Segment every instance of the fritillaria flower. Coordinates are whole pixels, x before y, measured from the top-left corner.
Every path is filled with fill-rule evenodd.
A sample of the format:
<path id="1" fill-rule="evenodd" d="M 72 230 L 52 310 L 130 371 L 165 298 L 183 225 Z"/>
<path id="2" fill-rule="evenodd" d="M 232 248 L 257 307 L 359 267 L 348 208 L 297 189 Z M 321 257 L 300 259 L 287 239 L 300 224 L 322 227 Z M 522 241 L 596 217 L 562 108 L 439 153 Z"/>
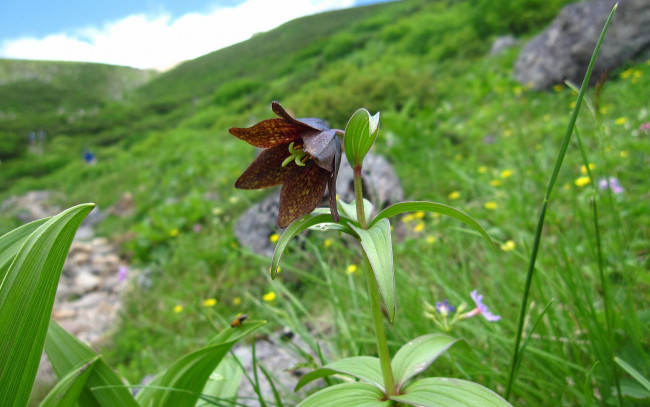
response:
<path id="1" fill-rule="evenodd" d="M 285 227 L 298 218 L 313 211 L 321 201 L 326 187 L 328 187 L 330 209 L 333 220 L 338 222 L 338 213 L 336 207 L 336 179 L 341 158 L 341 146 L 336 130 L 331 130 L 324 120 L 317 118 L 294 119 L 278 102 L 274 101 L 271 108 L 279 118 L 264 120 L 248 128 L 230 128 L 229 132 L 236 137 L 243 140 L 256 147 L 265 148 L 237 180 L 234 187 L 242 189 L 260 189 L 282 184 L 279 212 L 277 223 L 279 227 Z"/>
<path id="2" fill-rule="evenodd" d="M 463 316 L 466 318 L 481 314 L 487 320 L 491 322 L 497 321 L 501 319 L 501 317 L 493 314 L 489 311 L 487 306 L 483 302 L 483 295 L 478 294 L 478 290 L 473 290 L 470 294 L 477 307 Z"/>

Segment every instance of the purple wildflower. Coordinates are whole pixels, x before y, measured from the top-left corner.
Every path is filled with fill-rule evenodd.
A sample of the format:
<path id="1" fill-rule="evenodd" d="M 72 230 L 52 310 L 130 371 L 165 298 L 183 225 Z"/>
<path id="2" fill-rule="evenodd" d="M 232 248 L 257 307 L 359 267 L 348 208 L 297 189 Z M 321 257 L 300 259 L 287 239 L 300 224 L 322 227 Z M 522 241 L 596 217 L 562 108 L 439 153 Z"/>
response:
<path id="1" fill-rule="evenodd" d="M 197 233 L 201 232 L 202 228 L 202 225 L 199 223 L 195 223 L 193 226 L 193 230 L 196 234 Z"/>
<path id="2" fill-rule="evenodd" d="M 438 312 L 445 317 L 454 312 L 455 312 L 455 307 L 451 306 L 448 299 L 443 300 L 445 301 L 437 302 L 435 307 Z"/>
<path id="3" fill-rule="evenodd" d="M 120 265 L 118 269 L 118 280 L 121 282 L 125 281 L 127 277 L 128 271 L 129 270 L 127 266 L 125 265 Z"/>
<path id="4" fill-rule="evenodd" d="M 476 308 L 465 315 L 468 318 L 480 314 L 487 320 L 491 322 L 500 320 L 501 318 L 500 316 L 492 314 L 488 309 L 488 308 L 482 301 L 483 295 L 478 294 L 478 290 L 473 290 L 470 294 L 472 298 L 476 305 Z"/>
<path id="5" fill-rule="evenodd" d="M 639 130 L 643 131 L 647 133 L 650 133 L 650 122 L 645 122 L 640 125 Z"/>
<path id="6" fill-rule="evenodd" d="M 602 189 L 611 189 L 611 191 L 615 194 L 621 194 L 624 190 L 619 181 L 616 177 L 609 177 L 608 179 L 602 178 L 599 181 L 599 188 Z"/>

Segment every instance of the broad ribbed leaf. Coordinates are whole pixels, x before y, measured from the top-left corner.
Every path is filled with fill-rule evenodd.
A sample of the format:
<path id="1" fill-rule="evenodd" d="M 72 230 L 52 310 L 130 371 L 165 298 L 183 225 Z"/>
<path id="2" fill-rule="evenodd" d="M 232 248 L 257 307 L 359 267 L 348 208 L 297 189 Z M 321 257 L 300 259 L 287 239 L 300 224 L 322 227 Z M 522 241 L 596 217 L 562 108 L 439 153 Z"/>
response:
<path id="1" fill-rule="evenodd" d="M 280 237 L 276 245 L 273 256 L 271 266 L 271 275 L 274 280 L 280 260 L 280 259 L 287 245 L 292 238 L 299 233 L 315 225 L 322 223 L 334 223 L 331 214 L 308 214 L 296 220 L 288 226 Z M 354 233 L 346 227 L 342 231 L 352 234 Z"/>
<path id="2" fill-rule="evenodd" d="M 389 399 L 408 405 L 422 407 L 506 407 L 511 406 L 508 402 L 494 392 L 476 383 L 464 380 L 445 378 L 426 378 L 417 381 L 406 387 L 404 394 L 397 396 L 393 396 Z"/>
<path id="3" fill-rule="evenodd" d="M 330 363 L 303 376 L 294 388 L 296 392 L 305 385 L 310 382 L 317 379 L 335 374 L 345 374 L 359 379 L 363 382 L 367 383 L 383 391 L 384 387 L 380 363 L 379 359 L 375 357 L 365 356 L 353 357 L 340 360 Z"/>
<path id="4" fill-rule="evenodd" d="M 359 224 L 357 217 L 356 203 L 354 201 L 348 204 L 341 200 L 338 200 L 337 203 L 340 211 L 348 218 L 356 222 L 355 225 Z M 370 223 L 373 206 L 371 202 L 363 198 L 364 212 L 366 220 L 366 224 Z"/>
<path id="5" fill-rule="evenodd" d="M 429 334 L 417 338 L 402 346 L 395 355 L 391 363 L 398 390 L 410 378 L 423 371 L 439 356 L 443 353 L 458 340 L 449 336 L 441 334 Z"/>
<path id="6" fill-rule="evenodd" d="M 481 234 L 489 243 L 493 249 L 496 249 L 488 233 L 469 215 L 462 211 L 450 206 L 434 202 L 420 201 L 408 201 L 406 202 L 401 202 L 390 206 L 383 210 L 372 220 L 371 225 L 372 225 L 378 222 L 382 219 L 391 217 L 405 212 L 424 211 L 433 212 L 445 215 L 450 216 L 463 222 Z"/>
<path id="7" fill-rule="evenodd" d="M 129 407 L 139 407 L 129 389 L 120 378 L 108 365 L 103 358 L 92 349 L 62 328 L 59 324 L 52 320 L 49 326 L 45 343 L 45 350 L 56 374 L 61 379 L 80 366 L 92 360 L 97 359 L 84 387 L 79 396 L 79 406 L 93 406 L 110 407 L 114 406 Z"/>
<path id="8" fill-rule="evenodd" d="M 350 119 L 346 126 L 344 140 L 344 150 L 351 167 L 354 168 L 361 165 L 364 158 L 375 141 L 379 126 L 379 113 L 372 117 L 366 109 L 361 108 L 356 111 Z"/>
<path id="9" fill-rule="evenodd" d="M 395 314 L 395 282 L 393 264 L 392 244 L 390 230 L 390 222 L 386 219 L 381 219 L 366 230 L 349 225 L 356 232 L 360 239 L 363 250 L 367 256 L 374 273 L 384 305 L 388 314 L 388 319 L 393 322 Z"/>
<path id="10" fill-rule="evenodd" d="M 232 356 L 227 355 L 210 376 L 202 392 L 202 397 L 209 397 L 209 399 L 227 400 L 234 401 L 236 398 L 243 374 L 239 365 L 234 361 Z M 208 405 L 205 400 L 198 400 L 195 406 L 204 406 Z M 223 405 L 229 405 L 233 403 L 224 402 Z"/>
<path id="11" fill-rule="evenodd" d="M 0 406 L 25 406 L 28 400 L 39 363 L 61 271 L 69 248 L 77 229 L 85 217 L 93 208 L 94 204 L 84 204 L 69 209 L 45 222 L 26 238 L 8 269 L 0 287 Z"/>
<path id="12" fill-rule="evenodd" d="M 68 373 L 65 377 L 61 379 L 53 389 L 49 392 L 47 396 L 40 405 L 40 407 L 72 407 L 76 404 L 80 394 L 86 385 L 87 379 L 91 374 L 98 358 L 98 356 L 86 363 Z"/>
<path id="13" fill-rule="evenodd" d="M 237 341 L 265 324 L 264 320 L 246 323 L 234 328 L 229 328 L 225 330 L 214 339 L 205 347 L 182 357 L 170 365 L 167 370 L 158 375 L 147 387 L 137 394 L 136 399 L 142 407 L 162 407 L 193 406 L 197 401 L 208 380 L 226 354 Z"/>
<path id="14" fill-rule="evenodd" d="M 298 404 L 297 407 L 387 407 L 395 405 L 390 400 L 382 401 L 384 398 L 384 393 L 375 387 L 365 383 L 343 383 L 325 388 L 307 398 Z"/>
<path id="15" fill-rule="evenodd" d="M 2 282 L 11 263 L 27 238 L 39 227 L 46 222 L 50 218 L 46 218 L 29 223 L 11 231 L 1 237 L 0 238 L 0 282 Z"/>

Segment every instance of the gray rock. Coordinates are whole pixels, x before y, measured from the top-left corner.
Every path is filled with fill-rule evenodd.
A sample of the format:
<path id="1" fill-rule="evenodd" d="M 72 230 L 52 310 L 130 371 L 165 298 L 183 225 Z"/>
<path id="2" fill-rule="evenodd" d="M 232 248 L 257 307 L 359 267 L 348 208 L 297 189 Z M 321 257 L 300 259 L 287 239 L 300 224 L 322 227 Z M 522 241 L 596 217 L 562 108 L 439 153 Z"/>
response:
<path id="1" fill-rule="evenodd" d="M 511 35 L 503 35 L 505 36 L 500 36 L 495 39 L 492 44 L 489 54 L 492 55 L 497 55 L 501 53 L 508 48 L 518 45 L 519 41 L 515 37 Z"/>
<path id="2" fill-rule="evenodd" d="M 241 245 L 250 249 L 254 252 L 268 257 L 272 256 L 275 245 L 268 239 L 272 234 L 281 232 L 276 224 L 279 208 L 279 198 L 280 192 L 279 188 L 264 199 L 247 210 L 237 221 L 235 225 L 235 235 Z M 365 198 L 371 201 L 376 209 L 385 207 L 389 205 L 403 200 L 403 189 L 391 164 L 385 158 L 370 153 L 366 156 L 362 173 Z M 346 159 L 343 158 L 337 180 L 337 194 L 344 202 L 350 202 L 354 200 L 353 171 Z M 327 195 L 325 195 L 321 206 L 328 206 Z"/>
<path id="3" fill-rule="evenodd" d="M 548 89 L 554 85 L 569 80 L 577 84 L 581 83 L 597 41 L 606 20 L 616 0 L 595 0 L 567 5 L 546 30 L 531 40 L 521 52 L 514 66 L 514 76 L 522 84 L 536 90 Z M 592 85 L 608 71 L 632 59 L 645 55 L 650 49 L 650 0 L 626 0 L 621 1 L 606 35 L 592 74 Z"/>

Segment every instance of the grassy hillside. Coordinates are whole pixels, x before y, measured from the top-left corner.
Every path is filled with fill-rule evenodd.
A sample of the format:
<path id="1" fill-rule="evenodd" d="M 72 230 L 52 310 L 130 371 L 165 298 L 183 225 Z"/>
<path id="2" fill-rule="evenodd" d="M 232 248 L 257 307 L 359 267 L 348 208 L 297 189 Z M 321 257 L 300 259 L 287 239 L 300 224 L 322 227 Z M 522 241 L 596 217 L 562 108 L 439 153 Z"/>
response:
<path id="1" fill-rule="evenodd" d="M 300 244 L 291 245 L 278 283 L 267 280 L 268 261 L 238 246 L 232 231 L 235 219 L 268 191 L 237 191 L 232 184 L 255 156 L 254 149 L 228 134 L 227 127 L 246 126 L 272 116 L 270 101 L 278 100 L 299 117 L 325 117 L 333 127 L 344 128 L 348 118 L 359 106 L 381 112 L 381 131 L 374 151 L 385 155 L 395 167 L 409 200 L 427 199 L 456 206 L 474 216 L 493 237 L 499 249 L 493 254 L 480 240 L 452 220 L 417 213 L 394 221 L 407 235 L 395 245 L 398 305 L 398 319 L 388 330 L 393 349 L 416 336 L 438 330 L 423 314 L 423 301 L 467 302 L 470 290 L 479 289 L 494 312 L 503 316 L 498 323 L 473 320 L 455 327 L 451 334 L 465 339 L 473 352 L 458 352 L 435 363 L 435 374 L 471 379 L 503 392 L 536 220 L 576 94 L 562 84 L 551 92 L 531 92 L 512 79 L 512 67 L 520 46 L 496 56 L 486 56 L 493 38 L 508 31 L 517 34 L 523 43 L 545 25 L 567 1 L 425 1 L 411 0 L 323 14 L 298 20 L 234 46 L 185 63 L 125 95 L 124 101 L 101 104 L 95 116 L 61 126 L 39 152 L 29 151 L 0 165 L 0 198 L 34 189 L 51 189 L 65 193 L 67 205 L 89 200 L 106 209 L 128 192 L 134 197 L 135 210 L 126 216 L 110 216 L 101 226 L 103 233 L 122 243 L 123 258 L 153 281 L 151 287 L 134 289 L 127 299 L 121 326 L 103 352 L 127 379 L 135 383 L 211 335 L 211 323 L 224 327 L 237 312 L 272 321 L 271 330 L 284 325 L 303 332 L 306 325 L 326 328 L 315 339 L 333 341 L 332 358 L 373 352 L 366 296 L 351 289 L 365 284 L 361 275 L 344 273 L 358 256 L 357 249 L 331 235 L 312 234 Z M 639 127 L 650 120 L 647 97 L 650 62 L 637 60 L 612 73 L 600 91 L 589 91 L 587 98 L 595 112 L 583 108 L 577 126 L 597 183 L 601 178 L 616 177 L 625 189 L 619 194 L 586 186 L 583 159 L 575 141 L 570 147 L 551 202 L 533 285 L 527 336 L 536 320 L 540 321 L 530 339 L 512 401 L 516 405 L 617 405 L 611 351 L 648 376 L 649 301 L 648 250 L 650 243 L 649 182 L 646 175 L 650 159 L 650 135 Z M 598 202 L 603 258 L 598 262 L 592 202 Z M 612 306 L 611 335 L 603 340 L 604 302 Z M 95 166 L 85 165 L 79 156 L 83 148 L 92 148 L 99 160 Z M 620 386 L 632 393 L 640 386 L 619 368 Z M 1 232 L 15 226 L 16 220 L 3 213 Z M 274 302 L 264 302 L 261 296 L 272 290 L 279 295 Z M 214 308 L 201 305 L 208 297 L 219 300 Z M 625 397 L 626 405 L 645 402 Z M 599 264 L 604 268 L 605 280 L 599 278 Z"/>

